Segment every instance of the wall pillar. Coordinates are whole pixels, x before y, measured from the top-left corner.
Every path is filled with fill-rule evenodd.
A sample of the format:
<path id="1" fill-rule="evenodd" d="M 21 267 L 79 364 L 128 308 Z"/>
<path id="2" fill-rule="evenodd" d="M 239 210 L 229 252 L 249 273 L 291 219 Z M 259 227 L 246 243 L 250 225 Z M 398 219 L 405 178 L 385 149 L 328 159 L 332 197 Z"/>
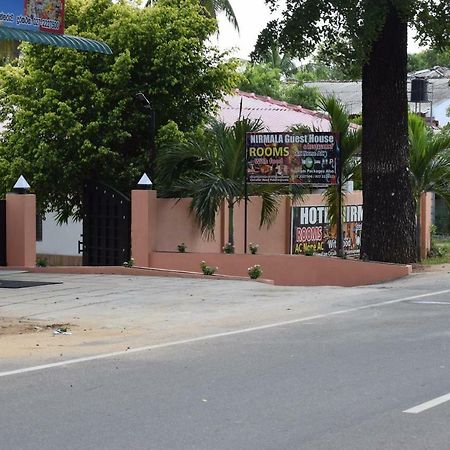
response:
<path id="1" fill-rule="evenodd" d="M 421 195 L 420 202 L 420 255 L 421 259 L 426 258 L 430 249 L 431 245 L 431 227 L 432 223 L 431 221 L 432 197 L 432 193 L 428 192 Z"/>
<path id="2" fill-rule="evenodd" d="M 155 250 L 156 238 L 157 196 L 156 190 L 133 190 L 131 194 L 131 254 L 134 260 L 135 266 L 150 267 L 150 253 Z"/>
<path id="3" fill-rule="evenodd" d="M 18 194 L 10 193 L 6 195 L 6 224 L 7 256 L 7 265 L 15 267 L 34 267 L 36 264 L 36 198 L 34 194 Z"/>

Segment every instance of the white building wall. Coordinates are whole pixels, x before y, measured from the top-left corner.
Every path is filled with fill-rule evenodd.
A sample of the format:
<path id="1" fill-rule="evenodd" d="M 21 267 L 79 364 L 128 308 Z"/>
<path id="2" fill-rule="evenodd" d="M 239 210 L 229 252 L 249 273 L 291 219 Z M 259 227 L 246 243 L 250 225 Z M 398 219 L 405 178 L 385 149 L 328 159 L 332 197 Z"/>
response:
<path id="1" fill-rule="evenodd" d="M 439 126 L 442 127 L 450 123 L 450 118 L 447 114 L 448 107 L 449 109 L 450 107 L 450 99 L 448 99 L 442 102 L 441 102 L 437 105 L 433 106 L 433 115 L 435 119 L 439 121 Z"/>
<path id="2" fill-rule="evenodd" d="M 69 220 L 68 224 L 58 225 L 54 213 L 48 213 L 42 223 L 42 241 L 37 241 L 36 246 L 37 253 L 42 254 L 63 255 L 78 256 L 78 241 L 81 240 L 82 228 L 82 222 L 76 222 Z"/>

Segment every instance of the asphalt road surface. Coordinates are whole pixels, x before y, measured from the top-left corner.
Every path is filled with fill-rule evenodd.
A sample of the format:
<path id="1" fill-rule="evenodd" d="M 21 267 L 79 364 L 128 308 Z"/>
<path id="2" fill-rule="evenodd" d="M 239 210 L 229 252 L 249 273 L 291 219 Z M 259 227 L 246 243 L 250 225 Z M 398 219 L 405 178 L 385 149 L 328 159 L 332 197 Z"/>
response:
<path id="1" fill-rule="evenodd" d="M 305 307 L 320 299 L 320 291 L 298 290 L 306 306 L 288 319 L 261 322 L 235 328 L 220 328 L 217 332 L 155 344 L 151 343 L 126 351 L 92 355 L 65 361 L 47 361 L 40 366 L 0 367 L 0 449 L 189 449 L 222 450 L 255 449 L 333 450 L 338 449 L 447 450 L 450 445 L 450 274 L 444 272 L 437 274 L 421 274 L 394 283 L 362 288 L 326 288 L 327 302 L 319 309 Z M 295 289 L 284 290 L 270 287 L 271 296 L 295 295 Z M 183 281 L 177 281 L 179 289 L 183 289 Z M 232 287 L 239 293 L 239 282 Z M 244 282 L 241 292 L 248 292 Z"/>

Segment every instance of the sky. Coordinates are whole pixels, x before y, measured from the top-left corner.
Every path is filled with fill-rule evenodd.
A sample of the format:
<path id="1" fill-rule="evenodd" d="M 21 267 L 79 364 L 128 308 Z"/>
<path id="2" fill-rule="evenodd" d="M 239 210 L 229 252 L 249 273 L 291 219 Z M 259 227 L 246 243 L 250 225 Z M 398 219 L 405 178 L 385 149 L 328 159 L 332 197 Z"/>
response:
<path id="1" fill-rule="evenodd" d="M 223 15 L 219 15 L 219 25 L 220 31 L 217 43 L 222 50 L 229 50 L 236 47 L 236 50 L 232 52 L 233 56 L 247 59 L 253 49 L 259 34 L 264 28 L 267 22 L 274 18 L 278 18 L 281 12 L 276 15 L 271 15 L 270 11 L 264 0 L 229 0 L 233 8 L 239 24 L 240 34 L 236 31 Z M 421 50 L 410 36 L 408 47 L 408 52 L 413 53 Z"/>

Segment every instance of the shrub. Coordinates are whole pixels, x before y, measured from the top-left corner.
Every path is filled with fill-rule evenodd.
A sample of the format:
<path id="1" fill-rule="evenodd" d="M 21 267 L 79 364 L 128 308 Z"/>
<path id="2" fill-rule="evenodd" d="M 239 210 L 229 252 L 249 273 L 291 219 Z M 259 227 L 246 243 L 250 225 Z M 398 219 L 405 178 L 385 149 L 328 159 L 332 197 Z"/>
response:
<path id="1" fill-rule="evenodd" d="M 201 269 L 204 275 L 214 275 L 214 274 L 218 269 L 218 267 L 216 267 L 208 266 L 205 261 L 201 261 L 200 266 Z"/>
<path id="2" fill-rule="evenodd" d="M 259 248 L 259 245 L 255 243 L 250 243 L 249 245 L 249 249 L 251 253 L 252 254 L 256 254 Z"/>
<path id="3" fill-rule="evenodd" d="M 183 241 L 182 243 L 177 245 L 178 252 L 183 253 L 185 253 L 187 249 L 187 246 L 186 245 Z"/>
<path id="4" fill-rule="evenodd" d="M 129 268 L 133 267 L 134 263 L 134 258 L 130 258 L 130 260 L 129 261 L 125 261 L 123 264 L 124 267 L 128 267 Z"/>
<path id="5" fill-rule="evenodd" d="M 48 263 L 48 262 L 47 258 L 43 257 L 38 257 L 36 260 L 36 266 L 39 267 L 47 267 Z"/>
<path id="6" fill-rule="evenodd" d="M 248 268 L 248 274 L 251 279 L 257 279 L 261 276 L 263 272 L 261 266 L 257 264 Z"/>
<path id="7" fill-rule="evenodd" d="M 233 254 L 235 249 L 234 250 L 234 245 L 228 242 L 228 243 L 223 246 L 223 251 L 228 254 Z"/>

